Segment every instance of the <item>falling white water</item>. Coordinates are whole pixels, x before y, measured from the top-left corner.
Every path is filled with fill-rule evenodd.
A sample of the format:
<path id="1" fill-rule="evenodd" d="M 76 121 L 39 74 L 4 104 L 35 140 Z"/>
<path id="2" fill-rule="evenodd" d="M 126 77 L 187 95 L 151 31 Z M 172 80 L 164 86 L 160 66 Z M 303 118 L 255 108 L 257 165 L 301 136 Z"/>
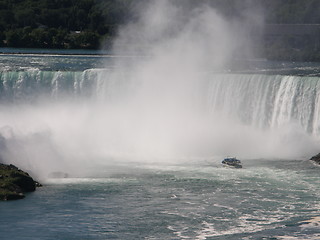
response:
<path id="1" fill-rule="evenodd" d="M 119 55 L 136 54 L 141 55 L 130 58 L 117 58 L 111 68 L 99 69 L 89 69 L 82 71 L 48 71 L 33 69 L 22 71 L 4 71 L 0 73 L 0 133 L 4 138 L 1 154 L 3 161 L 18 163 L 19 166 L 39 172 L 45 176 L 50 172 L 65 169 L 76 174 L 92 165 L 104 164 L 111 161 L 120 162 L 134 161 L 147 162 L 181 161 L 197 158 L 212 160 L 225 155 L 235 155 L 245 158 L 304 158 L 318 151 L 319 129 L 319 77 L 308 77 L 265 75 L 217 74 L 225 71 L 228 63 L 235 57 L 249 56 L 242 49 L 250 49 L 245 26 L 250 16 L 239 21 L 233 21 L 226 19 L 214 9 L 205 5 L 190 9 L 175 5 L 168 1 L 154 1 L 140 9 L 137 20 L 120 29 L 118 36 L 114 44 L 114 53 Z"/>
<path id="2" fill-rule="evenodd" d="M 319 96 L 320 86 L 318 77 L 300 77 L 275 75 L 223 74 L 198 73 L 192 75 L 196 80 L 187 89 L 183 82 L 163 82 L 157 85 L 151 85 L 135 82 L 124 73 L 116 77 L 107 69 L 95 69 L 82 72 L 46 72 L 2 73 L 12 75 L 9 82 L 7 75 L 3 78 L 12 89 L 2 87 L 2 95 L 7 97 L 7 106 L 2 106 L 1 133 L 7 139 L 6 146 L 10 148 L 9 159 L 20 159 L 22 155 L 31 161 L 27 165 L 29 169 L 36 162 L 37 167 L 54 169 L 63 164 L 70 165 L 74 161 L 85 163 L 102 159 L 113 159 L 141 161 L 179 161 L 187 158 L 214 158 L 215 156 L 234 155 L 250 158 L 301 158 L 317 151 L 317 145 L 320 133 L 319 114 Z M 34 76 L 41 76 L 40 80 L 34 81 Z"/>
<path id="3" fill-rule="evenodd" d="M 277 129 L 287 124 L 295 124 L 300 125 L 306 133 L 319 137 L 319 105 L 320 88 L 319 77 L 309 77 L 270 75 L 248 75 L 226 74 L 224 75 L 212 76 L 210 87 L 209 97 L 212 104 L 212 111 L 219 111 L 227 116 L 231 116 L 248 125 L 257 127 L 259 129 Z"/>

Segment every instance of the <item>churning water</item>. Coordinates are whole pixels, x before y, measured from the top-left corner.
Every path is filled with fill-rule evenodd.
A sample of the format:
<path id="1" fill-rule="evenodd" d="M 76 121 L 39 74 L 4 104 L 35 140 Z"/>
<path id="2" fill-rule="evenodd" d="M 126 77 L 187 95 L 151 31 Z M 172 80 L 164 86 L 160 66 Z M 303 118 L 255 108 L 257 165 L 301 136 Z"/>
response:
<path id="1" fill-rule="evenodd" d="M 0 80 L 0 154 L 3 162 L 16 164 L 43 182 L 44 186 L 20 201 L 0 203 L 0 236 L 4 239 L 314 239 L 320 239 L 319 206 L 319 167 L 306 160 L 319 151 L 320 123 L 320 79 L 317 75 L 318 66 L 303 64 L 284 64 L 282 69 L 253 68 L 250 73 L 242 71 L 196 72 L 186 70 L 182 75 L 173 69 L 147 68 L 133 71 L 130 67 L 136 58 L 127 58 L 126 69 L 122 69 L 107 56 L 83 55 L 5 55 L 0 56 L 1 67 Z M 235 155 L 242 160 L 243 169 L 223 168 L 220 161 L 227 155 Z M 148 62 L 148 58 L 139 57 L 139 61 Z"/>

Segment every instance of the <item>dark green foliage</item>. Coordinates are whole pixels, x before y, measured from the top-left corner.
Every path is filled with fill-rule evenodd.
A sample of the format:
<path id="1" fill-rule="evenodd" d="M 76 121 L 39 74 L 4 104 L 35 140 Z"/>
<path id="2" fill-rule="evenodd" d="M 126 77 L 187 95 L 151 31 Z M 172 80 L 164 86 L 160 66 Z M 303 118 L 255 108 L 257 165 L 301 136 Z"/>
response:
<path id="1" fill-rule="evenodd" d="M 0 200 L 12 200 L 24 198 L 24 193 L 26 192 L 30 192 L 35 191 L 37 183 L 25 172 L 19 169 L 13 165 L 9 165 L 1 164 L 0 162 Z"/>
<path id="2" fill-rule="evenodd" d="M 15 47 L 50 48 L 99 48 L 101 38 L 112 37 L 115 33 L 119 25 L 129 18 L 130 7 L 133 0 L 58 0 L 0 0 L 0 46 Z"/>
<path id="3" fill-rule="evenodd" d="M 77 32 L 70 34 L 69 33 L 69 38 L 67 39 L 67 43 L 69 48 L 92 48 L 94 49 L 99 47 L 99 36 L 98 34 L 94 32 L 87 31 L 85 32 L 81 32 L 77 33 Z"/>
<path id="4" fill-rule="evenodd" d="M 0 0 L 0 47 L 58 48 L 85 48 L 96 49 L 100 47 L 101 42 L 107 42 L 109 46 L 116 34 L 118 27 L 126 22 L 136 18 L 134 10 L 149 3 L 153 0 Z M 320 24 L 320 0 L 314 0 L 171 0 L 172 3 L 186 9 L 191 10 L 203 5 L 208 5 L 213 7 L 230 21 L 237 22 L 244 20 L 250 24 L 257 24 L 253 21 L 259 18 L 267 24 Z M 305 60 L 320 61 L 319 47 L 320 43 L 318 37 L 303 36 L 302 38 L 289 36 L 282 36 L 266 41 L 255 41 L 255 45 L 260 47 L 261 57 L 266 57 L 270 59 L 287 60 Z"/>

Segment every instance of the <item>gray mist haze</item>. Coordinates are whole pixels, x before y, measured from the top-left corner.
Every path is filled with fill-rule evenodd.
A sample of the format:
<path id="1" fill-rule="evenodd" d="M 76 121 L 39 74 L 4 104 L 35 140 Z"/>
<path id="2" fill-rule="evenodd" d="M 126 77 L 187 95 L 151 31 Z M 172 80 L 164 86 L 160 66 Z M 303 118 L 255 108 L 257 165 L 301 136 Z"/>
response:
<path id="1" fill-rule="evenodd" d="M 251 24 L 258 26 L 262 21 L 255 11 L 243 13 L 243 21 L 225 19 L 219 12 L 205 4 L 193 9 L 173 4 L 169 1 L 153 1 L 139 9 L 138 18 L 121 29 L 114 43 L 113 54 L 131 56 L 130 61 L 116 58 L 115 68 L 105 78 L 105 93 L 93 100 L 75 102 L 64 99 L 53 102 L 47 101 L 31 106 L 27 105 L 1 108 L 0 131 L 5 139 L 3 159 L 35 172 L 42 178 L 46 178 L 50 172 L 59 171 L 71 172 L 75 176 L 79 176 L 89 168 L 110 162 L 140 162 L 144 163 L 161 162 L 182 162 L 188 159 L 205 159 L 219 162 L 224 155 L 234 155 L 247 158 L 294 158 L 315 150 L 315 141 L 298 128 L 289 126 L 281 130 L 259 130 L 252 126 L 244 125 L 236 119 L 230 119 L 215 112 L 208 111 L 203 93 L 207 86 L 204 76 L 208 73 L 227 72 L 230 61 L 235 58 L 251 57 L 251 39 L 248 32 Z"/>

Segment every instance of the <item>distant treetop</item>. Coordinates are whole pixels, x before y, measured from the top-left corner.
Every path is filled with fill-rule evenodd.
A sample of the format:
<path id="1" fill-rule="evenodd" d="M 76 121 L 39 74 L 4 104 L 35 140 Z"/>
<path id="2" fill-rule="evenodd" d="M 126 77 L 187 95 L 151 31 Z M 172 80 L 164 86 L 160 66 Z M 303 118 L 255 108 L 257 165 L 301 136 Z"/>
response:
<path id="1" fill-rule="evenodd" d="M 100 47 L 102 42 L 108 45 L 116 34 L 119 26 L 135 18 L 133 9 L 136 9 L 136 5 L 143 6 L 153 0 L 0 0 L 0 46 L 5 47 L 25 47 L 48 48 L 90 48 L 95 49 Z M 320 0 L 170 0 L 175 4 L 191 9 L 203 4 L 211 6 L 215 8 L 228 19 L 235 19 L 245 17 L 249 14 L 255 14 L 268 24 L 320 24 Z"/>

